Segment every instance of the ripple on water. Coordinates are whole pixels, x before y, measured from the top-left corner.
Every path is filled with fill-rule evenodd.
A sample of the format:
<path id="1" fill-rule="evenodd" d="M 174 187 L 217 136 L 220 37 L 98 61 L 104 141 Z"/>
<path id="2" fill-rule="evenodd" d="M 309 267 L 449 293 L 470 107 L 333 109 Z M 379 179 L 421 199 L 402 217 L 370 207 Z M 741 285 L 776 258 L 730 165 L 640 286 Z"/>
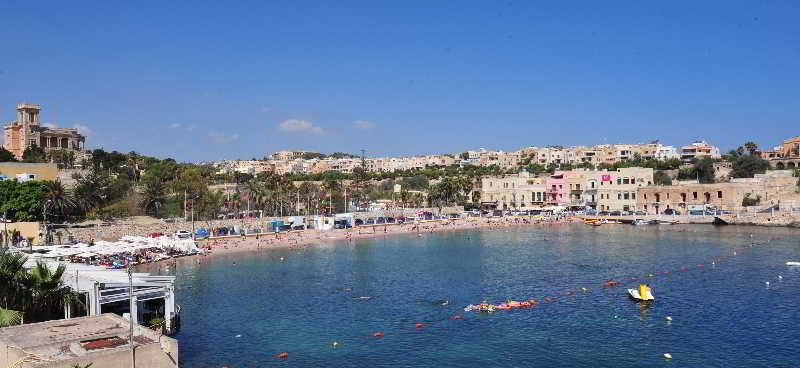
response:
<path id="1" fill-rule="evenodd" d="M 724 228 L 683 226 L 657 227 L 610 226 L 597 228 L 578 225 L 511 229 L 507 232 L 480 230 L 359 240 L 337 246 L 224 255 L 205 259 L 201 265 L 186 259 L 178 261 L 176 291 L 183 310 L 180 340 L 183 367 L 258 366 L 279 364 L 363 367 L 418 366 L 476 367 L 497 366 L 599 367 L 680 366 L 766 367 L 795 365 L 792 357 L 800 356 L 794 329 L 798 317 L 800 270 L 786 269 L 785 260 L 800 260 L 796 230 L 731 227 Z M 463 312 L 464 305 L 485 300 L 496 302 L 555 296 L 556 301 L 531 308 L 487 315 Z M 625 289 L 636 284 L 629 277 L 643 277 L 651 272 L 656 276 L 642 278 L 653 286 L 658 301 L 647 308 L 628 300 Z M 763 242 L 711 267 L 710 261 L 753 242 Z M 607 280 L 623 280 L 621 287 L 602 287 Z M 289 359 L 274 359 L 273 354 L 289 351 Z M 663 353 L 672 353 L 673 361 L 665 362 Z M 464 320 L 452 320 L 453 315 L 463 315 Z M 371 337 L 380 330 L 385 337 Z"/>

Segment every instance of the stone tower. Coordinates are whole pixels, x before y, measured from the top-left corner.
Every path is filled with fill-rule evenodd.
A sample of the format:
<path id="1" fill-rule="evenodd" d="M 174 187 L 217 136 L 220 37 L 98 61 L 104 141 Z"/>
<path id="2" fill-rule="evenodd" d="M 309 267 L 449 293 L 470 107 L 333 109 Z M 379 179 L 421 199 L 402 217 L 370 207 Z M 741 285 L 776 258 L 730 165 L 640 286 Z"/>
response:
<path id="1" fill-rule="evenodd" d="M 33 104 L 18 104 L 17 107 L 17 122 L 25 126 L 32 125 L 39 125 L 39 114 L 41 109 L 39 105 Z"/>

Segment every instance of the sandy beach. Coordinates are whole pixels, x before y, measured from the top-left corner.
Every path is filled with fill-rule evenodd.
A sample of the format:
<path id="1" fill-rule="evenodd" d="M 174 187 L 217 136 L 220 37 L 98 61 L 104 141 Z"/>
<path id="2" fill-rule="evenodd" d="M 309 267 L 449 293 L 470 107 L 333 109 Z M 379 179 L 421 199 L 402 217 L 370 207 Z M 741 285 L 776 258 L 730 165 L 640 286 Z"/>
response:
<path id="1" fill-rule="evenodd" d="M 432 220 L 418 223 L 369 225 L 346 229 L 340 229 L 323 232 L 309 230 L 274 233 L 251 234 L 246 236 L 231 236 L 198 240 L 198 246 L 205 250 L 204 254 L 194 257 L 205 257 L 224 254 L 272 249 L 308 247 L 328 242 L 370 238 L 403 234 L 418 234 L 418 236 L 436 232 L 465 230 L 470 229 L 500 229 L 519 226 L 555 226 L 583 222 L 576 217 L 548 218 L 520 216 L 520 217 L 486 218 L 475 218 L 448 220 Z M 169 259 L 152 264 L 174 261 Z M 141 268 L 146 269 L 148 265 L 140 265 Z"/>

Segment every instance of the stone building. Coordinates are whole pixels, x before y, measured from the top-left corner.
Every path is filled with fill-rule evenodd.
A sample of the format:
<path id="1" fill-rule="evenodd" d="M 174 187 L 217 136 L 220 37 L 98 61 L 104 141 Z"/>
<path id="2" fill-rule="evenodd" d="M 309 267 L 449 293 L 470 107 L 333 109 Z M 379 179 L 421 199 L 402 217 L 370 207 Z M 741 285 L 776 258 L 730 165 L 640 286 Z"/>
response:
<path id="1" fill-rule="evenodd" d="M 544 183 L 544 178 L 538 178 L 523 170 L 521 173 L 500 177 L 486 177 L 481 180 L 481 198 L 482 204 L 499 209 L 504 209 L 513 208 L 524 209 L 530 207 L 538 208 L 547 201 Z"/>
<path id="2" fill-rule="evenodd" d="M 621 168 L 615 171 L 595 171 L 593 180 L 587 182 L 588 187 L 587 194 L 591 196 L 587 201 L 596 205 L 593 207 L 600 211 L 634 211 L 641 210 L 641 207 L 637 205 L 637 192 L 639 189 L 653 184 L 653 168 L 629 167 L 631 168 Z"/>
<path id="3" fill-rule="evenodd" d="M 800 136 L 786 139 L 780 147 L 780 151 L 774 151 L 772 157 L 767 158 L 772 166 L 779 170 L 788 169 L 800 168 Z"/>
<path id="4" fill-rule="evenodd" d="M 79 154 L 83 152 L 85 147 L 85 136 L 81 135 L 77 129 L 63 128 L 53 128 L 40 125 L 39 115 L 41 107 L 35 104 L 18 104 L 17 109 L 17 119 L 4 127 L 5 140 L 4 147 L 14 154 L 16 158 L 21 160 L 25 150 L 34 145 L 41 147 L 47 152 L 55 150 L 62 150 L 71 151 Z"/>
<path id="5" fill-rule="evenodd" d="M 681 147 L 681 154 L 680 158 L 683 160 L 699 159 L 707 157 L 714 159 L 721 157 L 720 153 L 719 148 L 713 146 L 705 141 L 696 141 L 691 144 Z"/>
<path id="6" fill-rule="evenodd" d="M 682 215 L 686 213 L 689 206 L 698 205 L 710 205 L 718 209 L 727 210 L 741 210 L 744 197 L 748 195 L 752 198 L 760 198 L 760 205 L 765 206 L 779 204 L 782 199 L 793 197 L 795 192 L 798 179 L 792 176 L 792 171 L 770 171 L 765 174 L 756 174 L 754 178 L 737 178 L 725 183 L 705 184 L 700 184 L 695 181 L 687 182 L 682 182 L 676 185 L 643 187 L 638 189 L 637 206 L 650 214 L 662 213 L 668 209 L 678 210 Z"/>

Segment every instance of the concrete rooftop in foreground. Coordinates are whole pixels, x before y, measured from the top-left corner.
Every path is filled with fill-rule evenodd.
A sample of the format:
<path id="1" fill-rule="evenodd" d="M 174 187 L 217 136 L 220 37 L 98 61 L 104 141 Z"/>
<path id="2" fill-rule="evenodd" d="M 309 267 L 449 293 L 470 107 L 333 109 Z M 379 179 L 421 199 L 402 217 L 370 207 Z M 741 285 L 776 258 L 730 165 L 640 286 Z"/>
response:
<path id="1" fill-rule="evenodd" d="M 115 314 L 108 314 L 59 320 L 8 327 L 0 329 L 0 356 L 0 363 L 13 364 L 24 356 L 31 358 L 39 364 L 46 362 L 47 366 L 61 366 L 58 362 L 69 362 L 88 359 L 106 360 L 112 356 L 129 351 L 130 347 L 128 343 L 129 322 Z M 134 325 L 134 344 L 137 350 L 150 355 L 152 351 L 168 353 L 169 347 L 174 340 L 139 325 Z M 177 344 L 175 344 L 174 359 L 177 360 Z M 145 360 L 150 360 L 144 356 L 140 356 Z M 101 367 L 106 364 L 94 364 Z M 35 364 L 22 366 L 39 366 Z"/>

